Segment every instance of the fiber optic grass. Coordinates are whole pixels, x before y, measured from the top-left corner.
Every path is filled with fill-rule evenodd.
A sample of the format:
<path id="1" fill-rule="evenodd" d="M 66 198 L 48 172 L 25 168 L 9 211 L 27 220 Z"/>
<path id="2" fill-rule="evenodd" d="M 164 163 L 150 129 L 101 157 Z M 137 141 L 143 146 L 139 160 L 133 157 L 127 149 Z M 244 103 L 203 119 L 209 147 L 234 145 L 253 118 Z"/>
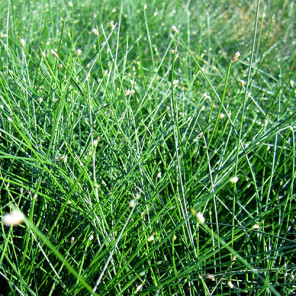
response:
<path id="1" fill-rule="evenodd" d="M 0 295 L 230 295 L 292 295 L 296 293 L 295 270 L 295 67 L 295 3 L 286 1 L 249 2 L 245 1 L 214 1 L 210 2 L 154 1 L 145 4 L 139 1 L 39 1 L 35 3 L 9 0 L 0 3 L 1 24 L 0 31 L 0 152 L 1 216 L 18 208 L 26 215 L 23 223 L 9 228 L 2 223 L 0 242 Z M 240 55 L 236 61 L 232 57 L 238 51 Z"/>

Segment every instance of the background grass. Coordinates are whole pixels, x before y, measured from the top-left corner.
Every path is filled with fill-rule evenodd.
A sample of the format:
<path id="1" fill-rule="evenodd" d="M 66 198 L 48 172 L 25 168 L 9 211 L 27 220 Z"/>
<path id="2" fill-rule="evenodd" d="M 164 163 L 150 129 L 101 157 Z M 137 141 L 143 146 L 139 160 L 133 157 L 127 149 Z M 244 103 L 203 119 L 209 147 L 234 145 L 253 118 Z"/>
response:
<path id="1" fill-rule="evenodd" d="M 104 295 L 226 295 L 232 293 L 239 295 L 293 295 L 296 289 L 295 274 L 295 93 L 295 1 L 179 1 L 151 1 L 146 5 L 141 1 L 74 1 L 12 1 L 0 2 L 0 109 L 0 157 L 1 215 L 10 211 L 11 206 L 21 209 L 27 218 L 23 225 L 10 229 L 1 224 L 0 247 L 0 288 L 2 295 L 87 295 L 93 293 Z M 202 212 L 206 220 L 205 224 L 198 224 L 195 212 Z M 231 62 L 232 54 L 241 51 L 239 61 Z M 230 181 L 234 177 L 238 178 L 237 184 Z"/>

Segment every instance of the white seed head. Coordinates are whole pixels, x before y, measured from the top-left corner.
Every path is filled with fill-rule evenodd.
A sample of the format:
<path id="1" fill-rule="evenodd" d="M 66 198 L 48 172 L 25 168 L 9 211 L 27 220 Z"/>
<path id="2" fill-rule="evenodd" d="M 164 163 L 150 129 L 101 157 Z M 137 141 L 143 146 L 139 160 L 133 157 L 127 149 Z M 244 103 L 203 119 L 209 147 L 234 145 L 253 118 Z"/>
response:
<path id="1" fill-rule="evenodd" d="M 62 155 L 60 154 L 59 153 L 56 157 L 56 161 L 58 162 L 62 160 Z"/>
<path id="2" fill-rule="evenodd" d="M 227 281 L 229 282 L 227 283 L 229 287 L 229 288 L 233 289 L 234 287 L 233 283 L 231 281 Z"/>
<path id="3" fill-rule="evenodd" d="M 268 123 L 268 119 L 265 119 L 264 123 L 264 127 L 267 127 Z"/>
<path id="4" fill-rule="evenodd" d="M 43 102 L 43 98 L 41 96 L 38 100 L 40 104 Z"/>
<path id="5" fill-rule="evenodd" d="M 89 239 L 91 242 L 94 238 L 93 234 L 92 233 L 89 237 Z"/>
<path id="6" fill-rule="evenodd" d="M 7 119 L 9 122 L 13 122 L 13 119 L 9 117 L 7 117 Z"/>
<path id="7" fill-rule="evenodd" d="M 240 56 L 241 55 L 239 51 L 237 52 L 232 56 L 231 61 L 233 62 L 237 61 Z"/>
<path id="8" fill-rule="evenodd" d="M 98 29 L 94 28 L 93 27 L 92 32 L 95 36 L 99 36 L 99 34 Z"/>
<path id="9" fill-rule="evenodd" d="M 237 176 L 233 176 L 235 177 L 230 178 L 230 182 L 234 184 L 238 182 L 239 178 Z"/>
<path id="10" fill-rule="evenodd" d="M 57 59 L 59 59 L 59 57 L 56 51 L 52 50 L 51 49 L 51 54 Z"/>
<path id="11" fill-rule="evenodd" d="M 154 234 L 152 235 L 149 237 L 148 236 L 147 242 L 152 242 L 154 239 Z"/>
<path id="12" fill-rule="evenodd" d="M 260 226 L 258 224 L 254 224 L 251 229 L 253 230 L 260 229 Z"/>
<path id="13" fill-rule="evenodd" d="M 176 86 L 178 85 L 179 81 L 180 80 L 173 80 L 173 85 Z"/>
<path id="14" fill-rule="evenodd" d="M 98 140 L 97 139 L 93 141 L 93 147 L 97 147 L 98 143 Z"/>
<path id="15" fill-rule="evenodd" d="M 134 201 L 133 199 L 129 201 L 129 206 L 130 208 L 134 208 L 136 205 L 135 199 Z"/>
<path id="16" fill-rule="evenodd" d="M 225 114 L 224 113 L 220 113 L 219 115 L 219 119 L 223 119 L 225 116 Z"/>
<path id="17" fill-rule="evenodd" d="M 73 6 L 73 4 L 70 0 L 68 3 L 68 6 L 72 8 Z"/>
<path id="18" fill-rule="evenodd" d="M 196 218 L 200 224 L 204 224 L 205 223 L 205 219 L 202 213 L 200 212 L 199 211 L 196 215 Z"/>
<path id="19" fill-rule="evenodd" d="M 82 50 L 81 49 L 77 49 L 77 54 L 79 57 L 82 53 Z"/>
<path id="20" fill-rule="evenodd" d="M 146 272 L 145 274 L 145 271 L 143 271 L 139 273 L 140 278 L 141 277 L 145 276 Z"/>
<path id="21" fill-rule="evenodd" d="M 25 39 L 20 39 L 21 44 L 24 48 L 25 47 L 25 43 L 26 43 Z"/>
<path id="22" fill-rule="evenodd" d="M 178 30 L 176 26 L 174 24 L 172 27 L 172 31 L 176 33 L 178 33 Z"/>
<path id="23" fill-rule="evenodd" d="M 138 292 L 142 289 L 143 285 L 143 284 L 141 284 L 138 286 L 137 287 L 135 291 L 136 294 Z"/>
<path id="24" fill-rule="evenodd" d="M 210 279 L 211 281 L 215 281 L 215 276 L 212 274 L 207 273 L 206 275 L 206 279 Z"/>
<path id="25" fill-rule="evenodd" d="M 3 216 L 3 220 L 4 224 L 5 225 L 9 227 L 18 225 L 22 223 L 24 219 L 24 215 L 21 211 L 17 210 L 13 210 L 10 214 L 6 214 Z"/>
<path id="26" fill-rule="evenodd" d="M 110 26 L 113 32 L 113 29 L 114 31 L 116 27 L 116 23 L 115 25 L 113 20 L 111 20 L 110 25 Z"/>

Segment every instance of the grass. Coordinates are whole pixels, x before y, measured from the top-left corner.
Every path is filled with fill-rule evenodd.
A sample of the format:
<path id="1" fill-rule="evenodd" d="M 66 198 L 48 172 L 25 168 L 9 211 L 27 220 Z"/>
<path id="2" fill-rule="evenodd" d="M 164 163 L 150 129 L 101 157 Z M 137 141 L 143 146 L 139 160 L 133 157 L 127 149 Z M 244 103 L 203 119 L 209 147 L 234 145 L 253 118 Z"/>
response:
<path id="1" fill-rule="evenodd" d="M 1 223 L 0 248 L 0 295 L 230 295 L 292 295 L 296 292 L 295 269 L 295 206 L 295 62 L 295 1 L 187 1 L 152 1 L 146 4 L 136 0 L 116 1 L 32 1 L 9 0 L 0 2 L 0 54 L 0 163 L 1 215 L 19 208 L 26 216 L 23 224 L 10 228 Z M 235 62 L 232 56 L 238 51 L 242 54 Z"/>

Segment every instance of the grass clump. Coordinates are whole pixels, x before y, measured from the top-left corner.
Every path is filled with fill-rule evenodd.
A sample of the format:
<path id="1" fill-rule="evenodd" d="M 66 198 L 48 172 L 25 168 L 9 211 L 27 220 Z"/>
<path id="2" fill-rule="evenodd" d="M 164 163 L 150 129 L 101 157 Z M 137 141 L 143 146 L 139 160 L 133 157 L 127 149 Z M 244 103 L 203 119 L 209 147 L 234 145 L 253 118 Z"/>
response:
<path id="1" fill-rule="evenodd" d="M 0 283 L 2 295 L 224 295 L 228 294 L 291 295 L 295 292 L 295 106 L 295 11 L 294 2 L 278 1 L 272 3 L 237 1 L 230 3 L 219 0 L 211 2 L 153 1 L 147 5 L 136 1 L 65 1 L 57 0 L 32 3 L 23 1 L 1 2 L 0 69 L 0 154 L 1 214 L 23 212 L 24 224 L 12 221 L 10 229 L 2 223 L 0 267 Z"/>

